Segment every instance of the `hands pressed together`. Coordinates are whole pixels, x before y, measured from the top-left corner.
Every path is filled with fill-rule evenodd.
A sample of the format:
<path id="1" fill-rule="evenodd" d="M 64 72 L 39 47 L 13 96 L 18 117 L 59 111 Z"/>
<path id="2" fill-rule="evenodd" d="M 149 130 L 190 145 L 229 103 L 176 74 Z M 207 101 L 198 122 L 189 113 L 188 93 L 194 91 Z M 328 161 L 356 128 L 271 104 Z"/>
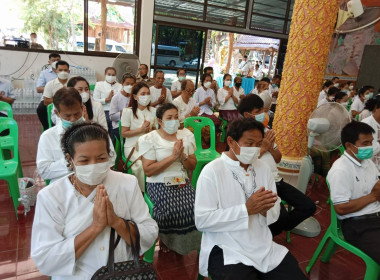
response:
<path id="1" fill-rule="evenodd" d="M 262 143 L 260 151 L 260 156 L 259 158 L 266 152 L 274 147 L 275 140 L 276 138 L 274 130 L 271 130 L 267 131 L 263 140 Z"/>
<path id="2" fill-rule="evenodd" d="M 277 193 L 272 192 L 271 190 L 267 190 L 266 191 L 264 187 L 261 187 L 260 189 L 250 196 L 246 203 L 246 207 L 248 212 L 248 215 L 261 214 L 266 217 L 266 212 L 275 205 L 275 203 L 277 200 Z"/>

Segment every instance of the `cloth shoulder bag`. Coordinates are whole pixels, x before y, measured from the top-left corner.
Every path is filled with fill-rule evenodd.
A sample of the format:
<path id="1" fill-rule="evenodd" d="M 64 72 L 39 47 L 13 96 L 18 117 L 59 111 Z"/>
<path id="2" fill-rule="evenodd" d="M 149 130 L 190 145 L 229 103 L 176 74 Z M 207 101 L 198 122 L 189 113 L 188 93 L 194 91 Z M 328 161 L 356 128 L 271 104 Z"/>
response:
<path id="1" fill-rule="evenodd" d="M 132 253 L 133 257 L 133 261 L 128 261 L 116 263 L 114 261 L 114 251 L 121 238 L 118 234 L 116 241 L 115 240 L 115 231 L 113 228 L 111 229 L 110 240 L 109 253 L 107 266 L 104 266 L 97 270 L 91 279 L 94 280 L 151 280 L 156 279 L 156 275 L 152 265 L 141 260 L 139 260 L 140 244 L 140 236 L 138 228 L 135 222 L 129 220 L 125 222 L 126 226 L 129 232 L 131 232 L 129 223 L 133 224 L 136 234 L 136 245 L 133 241 L 131 234 L 130 235 L 130 240 Z"/>

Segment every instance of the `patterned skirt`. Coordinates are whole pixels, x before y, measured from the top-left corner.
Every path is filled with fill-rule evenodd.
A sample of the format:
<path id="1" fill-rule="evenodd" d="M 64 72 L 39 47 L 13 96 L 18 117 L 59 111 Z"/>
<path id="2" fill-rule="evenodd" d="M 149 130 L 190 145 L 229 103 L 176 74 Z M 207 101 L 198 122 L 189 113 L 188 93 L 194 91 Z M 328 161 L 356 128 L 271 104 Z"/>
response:
<path id="1" fill-rule="evenodd" d="M 234 120 L 239 118 L 239 112 L 236 110 L 219 110 L 219 116 L 225 120 L 228 120 L 226 121 L 230 122 Z"/>

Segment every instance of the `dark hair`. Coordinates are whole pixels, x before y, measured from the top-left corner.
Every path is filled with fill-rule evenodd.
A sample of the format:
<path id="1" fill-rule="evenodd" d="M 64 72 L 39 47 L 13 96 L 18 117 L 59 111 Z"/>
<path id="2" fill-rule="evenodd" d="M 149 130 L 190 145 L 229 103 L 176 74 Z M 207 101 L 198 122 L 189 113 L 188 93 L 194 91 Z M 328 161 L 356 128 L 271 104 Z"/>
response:
<path id="1" fill-rule="evenodd" d="M 252 110 L 257 109 L 261 109 L 264 107 L 264 103 L 263 101 L 258 95 L 254 94 L 249 94 L 242 99 L 241 99 L 237 108 L 237 109 L 242 116 L 244 116 L 244 112 L 246 112 L 250 113 Z"/>
<path id="2" fill-rule="evenodd" d="M 336 76 L 331 79 L 333 80 L 338 79 L 339 81 L 339 77 L 336 77 Z"/>
<path id="3" fill-rule="evenodd" d="M 246 55 L 242 56 L 245 58 L 248 58 L 248 56 Z"/>
<path id="4" fill-rule="evenodd" d="M 162 120 L 163 116 L 165 112 L 171 109 L 176 109 L 178 112 L 178 108 L 174 105 L 175 104 L 169 103 L 168 102 L 163 104 L 156 110 L 156 117 L 161 120 Z"/>
<path id="5" fill-rule="evenodd" d="M 181 82 L 181 90 L 185 90 L 187 85 L 189 82 L 194 83 L 189 79 L 185 79 L 185 80 Z"/>
<path id="6" fill-rule="evenodd" d="M 180 71 L 184 71 L 186 75 L 187 71 L 185 70 L 187 69 L 181 68 L 177 70 L 177 78 L 179 75 Z"/>
<path id="7" fill-rule="evenodd" d="M 367 85 L 362 88 L 366 88 L 366 90 L 373 89 L 374 89 L 374 87 L 370 85 Z"/>
<path id="8" fill-rule="evenodd" d="M 359 95 L 364 95 L 365 93 L 368 89 L 369 88 L 363 87 L 358 91 L 358 95 L 361 96 Z"/>
<path id="9" fill-rule="evenodd" d="M 277 74 L 273 76 L 272 81 L 275 79 L 280 79 L 281 81 L 281 75 Z"/>
<path id="10" fill-rule="evenodd" d="M 131 91 L 132 95 L 130 99 L 128 107 L 131 107 L 132 109 L 133 114 L 135 118 L 138 118 L 137 113 L 138 103 L 136 99 L 133 97 L 137 96 L 138 92 L 144 87 L 149 89 L 149 86 L 144 82 L 139 82 L 135 84 L 134 85 Z M 151 104 L 148 104 L 147 108 L 148 108 L 149 111 L 149 106 Z"/>
<path id="11" fill-rule="evenodd" d="M 127 78 L 135 80 L 133 81 L 136 82 L 136 78 L 135 75 L 128 73 L 124 73 L 122 77 L 121 83 L 123 84 Z"/>
<path id="12" fill-rule="evenodd" d="M 359 139 L 359 135 L 361 134 L 365 134 L 366 135 L 375 133 L 374 129 L 370 126 L 367 124 L 362 122 L 352 121 L 352 122 L 348 124 L 342 129 L 341 136 L 341 140 L 342 144 L 344 147 L 347 142 L 352 144 L 355 145 L 355 142 Z"/>
<path id="13" fill-rule="evenodd" d="M 79 93 L 75 88 L 71 87 L 65 87 L 60 89 L 54 94 L 53 99 L 53 103 L 58 112 L 60 112 L 60 106 L 58 105 L 63 105 L 67 107 L 73 106 L 73 105 L 77 103 L 82 104 L 82 99 Z"/>
<path id="14" fill-rule="evenodd" d="M 380 108 L 380 98 L 376 98 L 375 100 L 377 100 L 376 103 L 376 108 Z"/>
<path id="15" fill-rule="evenodd" d="M 333 82 L 331 81 L 326 81 L 323 85 L 323 89 L 329 87 L 333 85 Z"/>
<path id="16" fill-rule="evenodd" d="M 106 67 L 105 70 L 104 74 L 105 73 L 106 74 L 108 70 L 114 70 L 115 73 L 117 73 L 116 69 L 113 67 Z"/>
<path id="17" fill-rule="evenodd" d="M 348 95 L 344 92 L 339 92 L 337 93 L 336 94 L 334 100 L 335 102 L 339 102 L 337 101 L 341 100 L 346 96 Z"/>
<path id="18" fill-rule="evenodd" d="M 242 77 L 240 76 L 235 76 L 234 80 L 234 84 L 236 84 L 237 80 L 240 79 L 242 80 Z"/>
<path id="19" fill-rule="evenodd" d="M 97 123 L 87 122 L 83 122 L 78 124 L 75 124 L 66 130 L 61 139 L 61 146 L 62 150 L 65 155 L 68 154 L 73 160 L 75 153 L 75 144 L 79 143 L 83 143 L 96 140 L 104 140 L 106 143 L 107 153 L 110 157 L 110 143 L 108 133 L 102 126 Z"/>
<path id="20" fill-rule="evenodd" d="M 154 73 L 153 77 L 155 78 L 158 73 L 161 73 L 165 75 L 163 71 L 161 70 L 156 70 Z"/>
<path id="21" fill-rule="evenodd" d="M 204 86 L 204 82 L 206 78 L 206 77 L 210 77 L 212 80 L 212 78 L 210 74 L 203 74 L 201 77 L 201 85 Z"/>
<path id="22" fill-rule="evenodd" d="M 331 89 L 330 87 L 327 93 L 328 96 L 334 95 L 338 93 L 339 92 L 341 91 L 339 89 L 335 87 L 331 87 Z"/>
<path id="23" fill-rule="evenodd" d="M 148 71 L 149 69 L 149 68 L 147 64 L 140 64 L 140 67 L 142 65 L 146 67 Z"/>
<path id="24" fill-rule="evenodd" d="M 33 32 L 29 34 L 31 35 L 29 36 L 36 35 L 37 37 L 37 33 Z"/>
<path id="25" fill-rule="evenodd" d="M 60 60 L 56 63 L 56 69 L 58 69 L 58 66 L 61 65 L 65 65 L 69 68 L 71 67 L 69 65 L 66 61 Z"/>
<path id="26" fill-rule="evenodd" d="M 264 77 L 259 81 L 261 81 L 265 82 L 270 83 L 270 79 L 266 77 Z"/>
<path id="27" fill-rule="evenodd" d="M 213 71 L 213 67 L 207 66 L 209 67 L 205 67 L 203 70 L 203 73 L 206 74 L 206 72 L 210 70 Z"/>
<path id="28" fill-rule="evenodd" d="M 366 109 L 370 111 L 371 113 L 375 108 L 376 106 L 378 101 L 375 99 L 371 99 L 367 100 L 365 104 L 365 108 L 363 109 Z"/>
<path id="29" fill-rule="evenodd" d="M 223 79 L 223 85 L 224 87 L 224 82 L 227 77 L 230 77 L 232 80 L 232 76 L 231 75 L 227 73 L 228 74 L 224 74 Z"/>
<path id="30" fill-rule="evenodd" d="M 229 136 L 230 137 L 237 142 L 239 141 L 245 131 L 254 130 L 259 130 L 264 138 L 264 128 L 263 124 L 251 118 L 243 118 L 241 119 L 237 119 L 229 123 L 227 130 L 227 137 Z"/>
<path id="31" fill-rule="evenodd" d="M 61 56 L 57 53 L 52 53 L 50 54 L 49 55 L 49 60 L 52 58 L 56 58 L 57 57 L 61 58 Z"/>
<path id="32" fill-rule="evenodd" d="M 86 82 L 87 86 L 90 87 L 88 82 L 85 78 L 78 76 L 70 78 L 67 84 L 67 87 L 71 87 L 74 88 L 76 84 L 80 81 L 82 81 Z M 88 116 L 89 119 L 92 120 L 94 115 L 93 112 L 92 104 L 91 99 L 91 95 L 90 98 L 84 104 L 86 107 L 86 109 Z M 90 93 L 89 94 L 90 96 Z"/>

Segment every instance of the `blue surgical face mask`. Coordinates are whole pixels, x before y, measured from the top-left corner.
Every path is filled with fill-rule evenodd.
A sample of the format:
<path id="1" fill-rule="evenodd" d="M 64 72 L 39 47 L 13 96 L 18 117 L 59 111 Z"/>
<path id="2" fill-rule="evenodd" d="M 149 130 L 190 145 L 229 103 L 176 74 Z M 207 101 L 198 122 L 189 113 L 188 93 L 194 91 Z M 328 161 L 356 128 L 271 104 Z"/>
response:
<path id="1" fill-rule="evenodd" d="M 354 146 L 358 149 L 358 153 L 354 155 L 360 160 L 370 159 L 372 157 L 373 153 L 373 146 L 359 147 Z"/>
<path id="2" fill-rule="evenodd" d="M 82 117 L 74 122 L 68 121 L 62 118 L 61 119 L 62 123 L 62 127 L 65 129 L 66 129 L 72 126 L 72 125 L 81 123 L 85 121 L 84 117 L 82 115 Z"/>
<path id="3" fill-rule="evenodd" d="M 261 113 L 257 115 L 255 115 L 255 120 L 261 123 L 263 123 L 265 119 L 265 113 Z"/>

